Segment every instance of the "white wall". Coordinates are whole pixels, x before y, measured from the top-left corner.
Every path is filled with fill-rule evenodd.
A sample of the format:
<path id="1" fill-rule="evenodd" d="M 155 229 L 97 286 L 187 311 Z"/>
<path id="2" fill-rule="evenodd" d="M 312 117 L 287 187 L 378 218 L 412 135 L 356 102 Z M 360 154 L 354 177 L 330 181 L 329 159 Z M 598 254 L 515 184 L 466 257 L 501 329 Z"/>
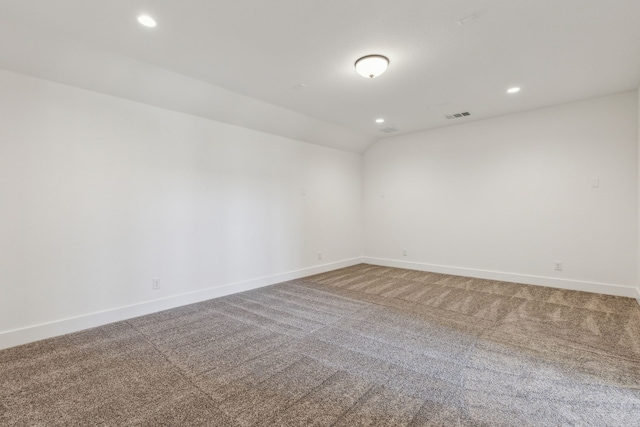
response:
<path id="1" fill-rule="evenodd" d="M 367 262 L 627 295 L 637 295 L 639 255 L 639 100 L 636 92 L 628 93 L 378 141 L 363 157 L 0 70 L 0 348 L 359 262 L 364 241 Z M 150 289 L 153 277 L 161 278 L 161 290 Z M 561 273 L 553 270 L 555 260 L 564 262 Z M 361 228 L 364 177 L 364 237 Z M 600 188 L 590 187 L 597 176 Z"/>
<path id="2" fill-rule="evenodd" d="M 355 263 L 361 255 L 361 156 L 237 127 L 0 70 L 0 287 L 0 348 L 101 323 Z M 161 278 L 161 290 L 152 290 L 152 278 Z"/>
<path id="3" fill-rule="evenodd" d="M 636 91 L 591 100 L 381 140 L 364 154 L 365 260 L 385 265 L 395 265 L 427 270 L 632 296 L 637 283 L 638 245 L 638 101 Z M 563 261 L 563 271 L 554 271 L 554 261 Z M 599 179 L 599 188 L 592 188 L 593 179 Z"/>

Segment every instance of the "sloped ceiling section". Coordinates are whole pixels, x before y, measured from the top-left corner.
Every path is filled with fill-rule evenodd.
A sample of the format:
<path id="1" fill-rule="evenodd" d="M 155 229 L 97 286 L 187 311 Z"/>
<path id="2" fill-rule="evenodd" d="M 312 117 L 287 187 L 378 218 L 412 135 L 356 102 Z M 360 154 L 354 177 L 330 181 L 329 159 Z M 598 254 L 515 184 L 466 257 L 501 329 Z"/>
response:
<path id="1" fill-rule="evenodd" d="M 180 74 L 111 52 L 96 49 L 81 42 L 53 34 L 39 34 L 33 30 L 27 31 L 15 22 L 4 22 L 0 26 L 0 67 L 9 70 L 77 87 L 231 124 L 284 137 L 353 152 L 362 152 L 374 141 L 370 136 L 335 125 Z"/>

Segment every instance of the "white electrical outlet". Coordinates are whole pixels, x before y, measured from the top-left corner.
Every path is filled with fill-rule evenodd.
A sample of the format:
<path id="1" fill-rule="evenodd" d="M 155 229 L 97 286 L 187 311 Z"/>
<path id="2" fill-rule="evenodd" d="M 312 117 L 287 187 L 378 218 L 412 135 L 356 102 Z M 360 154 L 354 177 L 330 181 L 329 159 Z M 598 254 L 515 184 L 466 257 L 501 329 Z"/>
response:
<path id="1" fill-rule="evenodd" d="M 562 271 L 562 262 L 560 261 L 556 261 L 555 264 L 555 270 L 558 271 Z"/>
<path id="2" fill-rule="evenodd" d="M 322 260 L 322 252 L 318 252 L 317 254 L 317 258 L 318 260 Z"/>
<path id="3" fill-rule="evenodd" d="M 403 256 L 407 256 L 407 250 L 405 249 L 403 249 Z"/>
<path id="4" fill-rule="evenodd" d="M 160 280 L 159 278 L 156 278 L 152 279 L 152 288 L 153 290 L 157 290 L 161 288 Z"/>

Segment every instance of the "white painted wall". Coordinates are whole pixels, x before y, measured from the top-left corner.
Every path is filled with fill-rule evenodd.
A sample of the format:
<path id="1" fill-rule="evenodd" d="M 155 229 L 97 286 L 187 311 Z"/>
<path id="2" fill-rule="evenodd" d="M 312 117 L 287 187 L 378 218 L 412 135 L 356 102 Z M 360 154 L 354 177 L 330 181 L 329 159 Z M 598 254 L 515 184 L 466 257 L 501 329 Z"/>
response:
<path id="1" fill-rule="evenodd" d="M 365 152 L 364 160 L 365 260 L 382 264 L 578 289 L 633 296 L 637 282 L 638 246 L 638 100 L 636 91 L 382 140 Z M 563 271 L 554 271 L 554 261 L 563 261 Z M 592 181 L 597 178 L 601 186 L 592 189 Z"/>
<path id="2" fill-rule="evenodd" d="M 0 70 L 0 348 L 360 262 L 363 242 L 367 262 L 627 295 L 637 295 L 639 264 L 639 100 L 636 91 L 379 141 L 365 154 L 363 171 L 361 155 L 339 151 Z M 150 289 L 153 277 L 161 278 L 161 290 Z M 552 270 L 556 259 L 564 262 L 562 272 Z M 600 188 L 590 187 L 597 176 Z"/>
<path id="3" fill-rule="evenodd" d="M 0 70 L 0 289 L 0 348 L 47 336 L 179 304 L 359 262 L 361 254 L 361 156 L 66 86 Z M 153 291 L 151 284 L 154 277 L 160 278 L 162 289 Z"/>

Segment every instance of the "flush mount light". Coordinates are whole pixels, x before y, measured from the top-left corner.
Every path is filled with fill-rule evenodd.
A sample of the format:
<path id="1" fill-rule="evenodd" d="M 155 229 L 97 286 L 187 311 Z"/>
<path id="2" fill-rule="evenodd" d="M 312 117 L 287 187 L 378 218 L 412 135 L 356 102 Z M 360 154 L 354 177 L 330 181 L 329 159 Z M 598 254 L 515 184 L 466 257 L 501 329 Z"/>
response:
<path id="1" fill-rule="evenodd" d="M 359 59 L 355 62 L 355 67 L 357 72 L 364 77 L 372 79 L 380 75 L 385 72 L 389 64 L 389 60 L 387 57 L 380 55 L 369 55 L 363 57 Z"/>
<path id="2" fill-rule="evenodd" d="M 512 94 L 519 92 L 522 89 L 519 87 L 513 87 L 509 89 L 508 88 L 507 93 Z"/>
<path id="3" fill-rule="evenodd" d="M 385 120 L 383 118 L 379 118 L 374 121 L 377 123 L 384 123 Z"/>
<path id="4" fill-rule="evenodd" d="M 147 15 L 139 15 L 137 19 L 140 24 L 146 27 L 147 27 L 151 28 L 156 27 L 157 24 L 155 20 L 151 17 Z"/>

